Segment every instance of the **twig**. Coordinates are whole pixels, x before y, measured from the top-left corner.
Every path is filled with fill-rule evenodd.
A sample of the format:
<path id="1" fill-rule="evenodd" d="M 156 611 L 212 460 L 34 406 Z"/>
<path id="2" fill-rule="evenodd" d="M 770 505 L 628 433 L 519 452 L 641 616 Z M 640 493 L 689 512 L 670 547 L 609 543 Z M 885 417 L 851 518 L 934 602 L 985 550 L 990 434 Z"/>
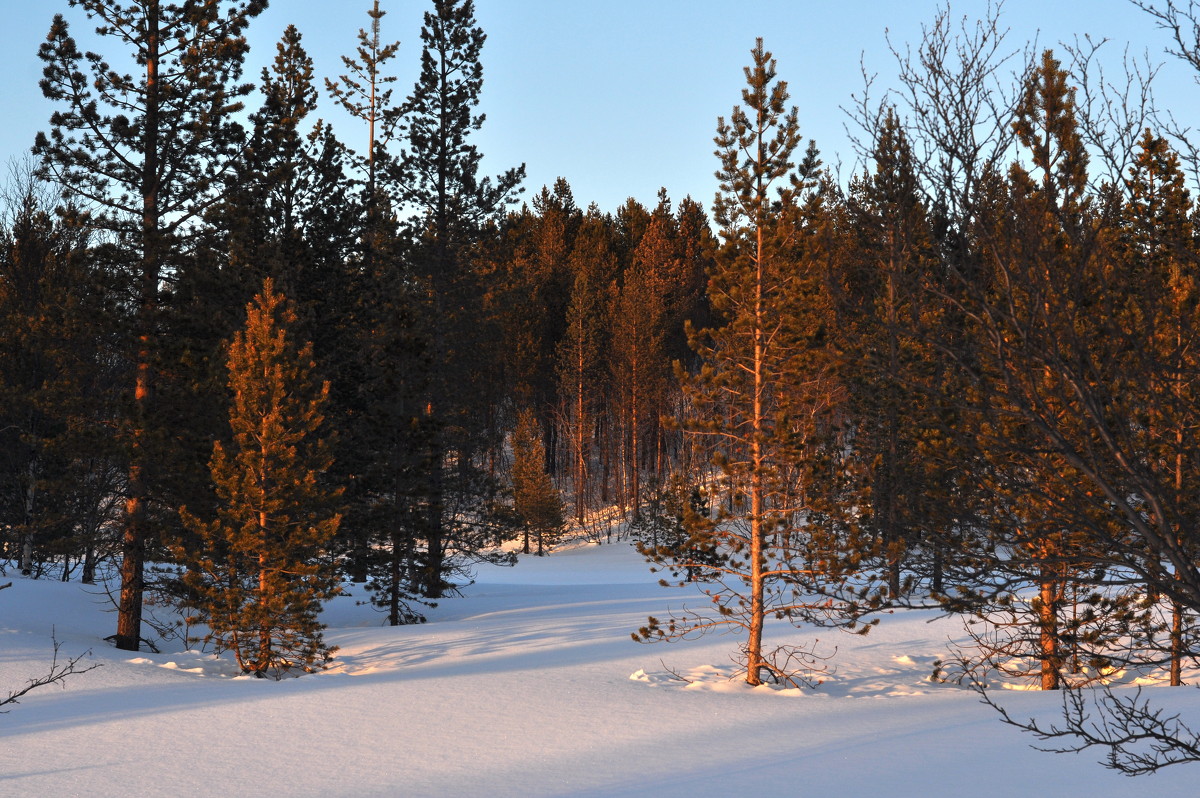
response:
<path id="1" fill-rule="evenodd" d="M 681 681 L 690 684 L 694 681 L 683 676 L 676 670 L 666 666 L 664 661 L 660 658 L 660 663 L 666 672 L 675 680 Z"/>
<path id="2" fill-rule="evenodd" d="M 100 667 L 103 663 L 95 663 L 85 667 L 79 667 L 79 663 L 86 657 L 91 655 L 90 649 L 82 654 L 69 659 L 63 664 L 59 663 L 60 642 L 52 636 L 53 644 L 53 657 L 49 672 L 44 676 L 32 679 L 23 688 L 8 693 L 7 697 L 0 701 L 0 707 L 19 703 L 19 699 L 35 689 L 57 683 L 61 684 L 70 676 L 82 674 Z M 0 714 L 4 714 L 8 710 L 2 710 Z"/>
<path id="3" fill-rule="evenodd" d="M 1143 697 L 1140 687 L 1129 696 L 1117 695 L 1111 687 L 1091 688 L 1087 696 L 1081 687 L 1066 687 L 1061 692 L 1061 723 L 1042 724 L 1034 719 L 1018 720 L 992 698 L 985 684 L 968 673 L 969 687 L 980 696 L 980 701 L 998 713 L 1002 722 L 1032 735 L 1041 742 L 1054 741 L 1051 745 L 1032 745 L 1037 750 L 1052 753 L 1079 753 L 1095 747 L 1105 753 L 1101 765 L 1129 776 L 1146 775 L 1171 765 L 1200 761 L 1200 735 L 1181 720 L 1180 714 L 1168 715 L 1163 708 L 1155 708 Z"/>

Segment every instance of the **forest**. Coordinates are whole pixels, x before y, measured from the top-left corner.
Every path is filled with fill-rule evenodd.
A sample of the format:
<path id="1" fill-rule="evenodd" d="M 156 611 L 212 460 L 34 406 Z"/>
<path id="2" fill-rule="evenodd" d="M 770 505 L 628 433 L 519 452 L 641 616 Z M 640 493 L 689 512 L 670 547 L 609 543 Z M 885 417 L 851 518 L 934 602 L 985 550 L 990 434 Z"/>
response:
<path id="1" fill-rule="evenodd" d="M 298 29 L 288 27 L 258 82 L 245 82 L 246 32 L 266 0 L 165 3 L 68 0 L 98 27 L 106 53 L 81 52 L 61 14 L 41 47 L 43 93 L 57 108 L 34 146 L 34 164 L 8 181 L 0 233 L 0 557 L 26 577 L 105 583 L 118 610 L 113 645 L 134 652 L 157 635 L 196 634 L 257 676 L 320 669 L 334 652 L 322 640 L 319 607 L 345 584 L 365 585 L 389 625 L 408 624 L 471 578 L 472 565 L 547 553 L 565 536 L 603 543 L 630 536 L 667 582 L 696 582 L 709 603 L 648 620 L 635 640 L 681 639 L 733 627 L 747 683 L 813 684 L 825 662 L 815 648 L 765 646 L 763 627 L 778 622 L 868 633 L 885 612 L 934 607 L 972 620 L 973 641 L 939 664 L 934 677 L 985 685 L 997 677 L 1070 693 L 1118 670 L 1165 667 L 1174 686 L 1196 653 L 1200 621 L 1200 233 L 1195 194 L 1200 141 L 1151 102 L 1149 82 L 1102 80 L 1090 45 L 1008 53 L 996 15 L 959 27 L 947 7 L 900 58 L 899 86 L 852 109 L 867 166 L 842 183 L 800 133 L 799 114 L 762 38 L 750 50 L 743 95 L 714 129 L 719 193 L 711 206 L 662 191 L 655 206 L 580 207 L 567 180 L 523 188 L 523 166 L 484 177 L 477 147 L 484 38 L 471 0 L 434 0 L 421 29 L 420 78 L 404 97 L 389 69 L 399 52 L 376 0 L 342 76 L 317 78 Z M 1192 4 L 1143 4 L 1183 61 L 1200 70 L 1200 21 Z M 363 125 L 370 146 L 356 153 L 314 115 L 322 91 Z M 147 628 L 146 601 L 183 607 L 188 629 Z M 1107 694 L 1147 735 L 1158 727 L 1153 706 Z"/>

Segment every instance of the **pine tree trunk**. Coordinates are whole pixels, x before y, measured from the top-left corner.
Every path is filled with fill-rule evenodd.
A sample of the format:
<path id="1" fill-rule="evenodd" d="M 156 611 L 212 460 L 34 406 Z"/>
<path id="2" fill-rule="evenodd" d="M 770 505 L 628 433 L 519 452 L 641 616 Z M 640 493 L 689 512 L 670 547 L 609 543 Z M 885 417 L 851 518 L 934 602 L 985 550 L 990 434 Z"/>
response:
<path id="1" fill-rule="evenodd" d="M 151 0 L 146 5 L 146 104 L 142 152 L 142 258 L 137 315 L 137 346 L 131 454 L 122 545 L 121 587 L 118 610 L 118 627 L 114 643 L 119 650 L 139 651 L 144 583 L 144 563 L 147 535 L 145 506 L 147 495 L 145 470 L 147 458 L 145 442 L 152 391 L 152 338 L 155 321 L 160 268 L 159 213 L 158 205 L 159 99 L 157 68 L 159 57 L 159 1 Z"/>
<path id="2" fill-rule="evenodd" d="M 888 369 L 888 386 L 892 395 L 887 397 L 886 421 L 887 427 L 887 444 L 885 468 L 886 536 L 890 595 L 897 599 L 901 591 L 901 572 L 904 544 L 898 515 L 899 489 L 898 461 L 899 457 L 899 420 L 897 412 L 895 391 L 899 374 L 899 356 L 896 330 L 898 325 L 895 274 L 897 267 L 894 256 L 889 259 L 887 281 Z M 894 238 L 889 231 L 889 243 L 894 247 Z"/>
<path id="3" fill-rule="evenodd" d="M 266 671 L 273 659 L 271 628 L 263 621 L 258 633 L 258 655 L 253 667 L 256 676 L 264 676 Z M 263 550 L 259 556 L 259 569 L 258 594 L 256 601 L 260 606 L 265 604 L 270 591 L 269 576 L 267 568 L 266 540 L 263 541 Z M 266 538 L 266 526 L 260 526 L 260 533 Z"/>
<path id="4" fill-rule="evenodd" d="M 1039 639 L 1041 667 L 1041 686 L 1043 690 L 1058 690 L 1060 686 L 1060 663 L 1061 654 L 1059 644 L 1058 615 L 1058 580 L 1047 567 L 1043 567 L 1039 593 Z"/>
<path id="5" fill-rule="evenodd" d="M 933 553 L 933 570 L 931 582 L 931 590 L 936 595 L 942 595 L 944 592 L 944 562 L 945 558 L 942 546 L 936 543 Z"/>
<path id="6" fill-rule="evenodd" d="M 1178 601 L 1171 600 L 1172 620 L 1170 643 L 1169 686 L 1182 686 L 1182 661 L 1184 656 L 1183 625 L 1183 608 Z M 1184 460 L 1183 453 L 1184 433 L 1182 429 L 1176 429 L 1177 449 L 1175 467 L 1175 485 L 1176 497 L 1183 497 L 1183 476 Z M 1177 372 L 1175 383 L 1178 396 L 1182 376 Z M 1181 340 L 1177 345 L 1182 346 Z M 1180 576 L 1176 574 L 1177 581 Z"/>
<path id="7" fill-rule="evenodd" d="M 576 424 L 575 435 L 575 448 L 576 452 L 574 481 L 576 518 L 581 525 L 584 521 L 586 477 L 585 426 L 584 422 L 585 410 L 584 382 L 585 364 L 585 356 L 583 342 L 582 320 L 580 320 L 580 330 L 577 336 L 579 343 L 577 351 L 575 405 Z"/>
<path id="8" fill-rule="evenodd" d="M 403 542 L 401 538 L 401 530 L 398 522 L 393 522 L 391 538 L 391 554 L 389 565 L 388 623 L 392 626 L 400 626 L 400 598 L 402 587 L 402 576 L 401 553 Z"/>
<path id="9" fill-rule="evenodd" d="M 1172 610 L 1172 620 L 1170 640 L 1170 657 L 1169 686 L 1182 686 L 1182 663 L 1185 652 L 1183 642 L 1183 608 L 1179 602 L 1172 600 L 1171 604 Z"/>
<path id="10" fill-rule="evenodd" d="M 440 432 L 434 429 L 431 434 L 431 449 L 429 481 L 429 502 L 427 518 L 427 556 L 425 566 L 425 576 L 422 595 L 427 598 L 440 598 L 443 593 L 443 571 L 445 558 L 443 518 L 444 510 L 444 494 L 445 490 L 443 468 L 444 454 Z M 429 409 L 432 415 L 432 404 Z"/>
<path id="11" fill-rule="evenodd" d="M 765 551 L 764 502 L 765 494 L 764 476 L 765 460 L 762 448 L 762 437 L 765 430 L 764 394 L 765 390 L 765 356 L 764 345 L 765 331 L 764 264 L 763 218 L 761 210 L 756 226 L 754 324 L 752 332 L 754 337 L 753 369 L 753 392 L 751 414 L 751 430 L 750 587 L 751 599 L 747 649 L 747 682 L 751 685 L 761 685 L 761 671 L 764 666 L 762 650 L 762 637 L 765 618 L 765 582 L 764 567 Z M 759 129 L 762 130 L 761 111 Z"/>
<path id="12" fill-rule="evenodd" d="M 95 583 L 96 554 L 95 547 L 89 544 L 86 548 L 84 554 L 83 566 L 81 576 L 81 583 L 91 585 Z"/>
<path id="13" fill-rule="evenodd" d="M 639 463 L 639 398 L 637 386 L 639 378 L 637 356 L 635 355 L 632 360 L 630 394 L 630 427 L 629 434 L 630 446 L 629 459 L 630 491 L 632 510 L 634 518 L 639 517 L 641 505 L 640 494 Z"/>
<path id="14" fill-rule="evenodd" d="M 22 574 L 27 576 L 33 573 L 34 513 L 37 486 L 36 479 L 36 459 L 31 458 L 27 468 L 27 480 L 24 503 L 22 545 L 20 563 L 20 570 Z"/>

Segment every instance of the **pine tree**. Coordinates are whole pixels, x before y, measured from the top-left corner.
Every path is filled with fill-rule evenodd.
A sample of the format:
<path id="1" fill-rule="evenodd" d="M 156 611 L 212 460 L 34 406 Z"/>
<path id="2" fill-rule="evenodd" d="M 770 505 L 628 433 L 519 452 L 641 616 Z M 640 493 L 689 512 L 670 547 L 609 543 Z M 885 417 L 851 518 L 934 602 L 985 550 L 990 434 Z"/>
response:
<path id="1" fill-rule="evenodd" d="M 935 553 L 914 551 L 925 545 L 937 549 L 938 522 L 950 522 L 940 510 L 948 505 L 949 477 L 937 469 L 939 461 L 929 451 L 938 441 L 940 375 L 932 368 L 938 359 L 931 338 L 940 334 L 939 305 L 935 304 L 937 259 L 929 217 L 921 200 L 911 150 L 894 111 L 888 110 L 876 138 L 874 171 L 855 180 L 849 192 L 846 227 L 849 237 L 844 263 L 840 264 L 837 344 L 854 424 L 852 465 L 855 475 L 857 496 L 840 497 L 845 506 L 857 506 L 858 523 L 866 525 L 884 559 L 889 592 L 893 600 L 906 592 L 903 571 L 919 564 L 909 562 L 915 553 L 935 557 Z"/>
<path id="2" fill-rule="evenodd" d="M 1019 143 L 1029 151 L 1032 169 L 1016 163 L 1009 172 L 1020 211 L 1019 221 L 1029 225 L 1013 243 L 1022 248 L 1032 245 L 1038 256 L 1035 262 L 1049 284 L 1065 278 L 1068 274 L 1053 274 L 1050 270 L 1063 269 L 1078 252 L 1075 239 L 1079 231 L 1087 182 L 1087 156 L 1075 122 L 1073 94 L 1067 83 L 1067 74 L 1048 49 L 1027 83 L 1013 124 Z M 1053 510 L 1026 506 L 1020 509 L 1033 514 L 1029 520 L 1017 518 L 1017 523 L 1038 529 L 1033 535 L 1017 533 L 1027 554 L 1035 561 L 1038 595 L 1030 609 L 1038 615 L 1038 656 L 1042 689 L 1059 689 L 1065 664 L 1062 614 L 1067 597 L 1071 550 L 1075 546 L 1069 529 L 1054 529 Z M 1033 294 L 1027 312 L 1044 314 L 1052 300 Z M 1037 516 L 1050 516 L 1050 524 L 1043 525 Z M 1036 505 L 1039 498 L 1025 497 Z M 1042 372 L 1049 382 L 1056 378 Z M 1062 412 L 1048 406 L 1049 413 Z M 1045 497 L 1053 504 L 1054 495 Z"/>
<path id="3" fill-rule="evenodd" d="M 511 474 L 514 508 L 523 532 L 523 553 L 530 553 L 530 537 L 537 540 L 537 555 L 541 556 L 556 542 L 564 527 L 563 509 L 560 496 L 545 468 L 545 454 L 540 425 L 533 413 L 527 409 L 519 413 L 512 439 L 513 459 Z"/>
<path id="4" fill-rule="evenodd" d="M 842 602 L 811 602 L 808 597 L 820 568 L 836 568 L 834 553 L 818 551 L 798 525 L 805 509 L 802 487 L 805 448 L 812 445 L 820 419 L 837 399 L 835 387 L 815 353 L 820 338 L 821 310 L 812 266 L 798 241 L 810 224 L 798 201 L 818 170 L 816 147 L 811 144 L 799 166 L 792 160 L 801 142 L 796 108 L 787 109 L 787 84 L 776 79 L 775 61 L 759 39 L 745 73 L 744 106 L 735 106 L 729 122 L 720 118 L 716 140 L 721 185 L 713 210 L 724 242 L 709 281 L 716 326 L 693 339 L 704 368 L 684 385 L 695 412 L 686 429 L 717 440 L 718 464 L 730 498 L 715 519 L 688 514 L 689 542 L 679 560 L 680 548 L 642 549 L 654 561 L 677 572 L 715 564 L 716 583 L 704 589 L 715 607 L 713 615 L 683 612 L 665 624 L 654 618 L 633 637 L 643 640 L 684 638 L 715 629 L 738 629 L 747 636 L 741 650 L 748 684 L 759 685 L 765 677 L 786 681 L 804 680 L 803 667 L 820 667 L 809 649 L 783 646 L 778 659 L 763 649 L 763 628 L 768 615 L 783 618 L 854 617 L 854 608 Z"/>
<path id="5" fill-rule="evenodd" d="M 675 238 L 674 221 L 664 197 L 645 230 L 622 277 L 610 316 L 612 324 L 612 366 L 614 385 L 619 393 L 623 419 L 624 481 L 628 486 L 627 496 L 635 518 L 639 512 L 642 500 L 641 482 L 651 441 L 657 442 L 661 453 L 659 410 L 666 404 L 667 382 L 671 372 L 665 344 L 673 322 L 671 295 L 681 269 Z"/>
<path id="6" fill-rule="evenodd" d="M 210 630 L 207 638 L 220 650 L 231 650 L 244 673 L 277 677 L 293 669 L 311 670 L 324 665 L 332 651 L 323 641 L 318 616 L 321 602 L 338 592 L 337 572 L 327 552 L 341 519 L 330 507 L 340 492 L 323 481 L 331 462 L 325 441 L 318 438 L 329 386 L 312 384 L 312 345 L 297 346 L 287 330 L 297 320 L 268 277 L 255 300 L 247 306 L 247 322 L 228 349 L 231 446 L 214 443 L 211 471 L 218 498 L 217 516 L 207 523 L 181 508 L 185 525 L 203 542 L 198 552 L 176 546 L 176 554 L 190 566 L 183 583 L 191 591 L 193 609 Z"/>
<path id="7" fill-rule="evenodd" d="M 555 396 L 554 359 L 556 348 L 566 334 L 566 314 L 571 288 L 570 260 L 581 218 L 568 183 L 560 177 L 552 189 L 545 187 L 532 199 L 532 206 L 510 217 L 507 233 L 513 247 L 504 281 L 505 306 L 499 310 L 508 343 L 505 359 L 510 388 L 517 400 L 536 412 L 544 428 L 549 430 Z M 547 452 L 550 464 L 555 461 L 555 451 Z"/>
<path id="8" fill-rule="evenodd" d="M 468 380 L 474 368 L 468 343 L 476 329 L 470 312 L 479 298 L 468 267 L 472 248 L 479 243 L 486 223 L 496 218 L 512 199 L 523 176 L 523 167 L 509 170 L 495 179 L 478 177 L 482 155 L 468 137 L 482 126 L 484 116 L 476 113 L 482 84 L 481 50 L 486 37 L 475 22 L 473 0 L 434 0 L 434 10 L 425 14 L 421 34 L 423 47 L 419 80 L 404 105 L 400 133 L 406 144 L 388 176 L 399 189 L 402 206 L 411 213 L 413 276 L 422 283 L 429 296 L 431 378 L 423 409 L 428 437 L 428 480 L 425 493 L 424 560 L 420 575 L 421 594 L 432 599 L 444 592 L 448 552 L 447 453 L 457 448 L 459 467 L 467 469 L 474 446 L 472 428 L 483 414 L 471 409 L 464 394 L 451 389 L 458 379 Z M 459 434 L 454 441 L 449 436 L 454 421 Z M 468 480 L 458 480 L 465 490 L 474 491 Z"/>
<path id="9" fill-rule="evenodd" d="M 49 187 L 26 175 L 9 184 L 0 230 L 0 524 L 16 532 L 22 573 L 40 575 L 46 562 L 60 556 L 64 581 L 73 569 L 73 557 L 84 561 L 84 581 L 92 581 L 103 529 L 113 521 L 114 494 L 121 489 L 117 452 L 111 426 L 119 406 L 115 386 L 121 361 L 113 356 L 120 316 L 112 311 L 120 287 L 109 283 L 89 245 L 91 232 L 84 216 L 68 206 L 57 217 L 50 209 Z"/>
<path id="10" fill-rule="evenodd" d="M 400 47 L 399 41 L 383 44 L 380 39 L 381 21 L 387 12 L 380 9 L 379 0 L 374 0 L 372 9 L 367 12 L 371 20 L 370 31 L 359 29 L 358 37 L 357 60 L 343 55 L 341 60 L 348 72 L 335 80 L 325 79 L 326 88 L 336 101 L 351 115 L 367 123 L 368 133 L 365 159 L 367 176 L 366 189 L 368 221 L 375 221 L 377 210 L 379 162 L 386 162 L 387 146 L 393 135 L 399 109 L 391 103 L 392 88 L 384 88 L 394 82 L 397 77 L 383 73 L 386 63 L 395 57 Z"/>
<path id="11" fill-rule="evenodd" d="M 582 221 L 569 260 L 569 270 L 575 277 L 566 314 L 566 332 L 557 349 L 557 379 L 571 453 L 571 471 L 574 490 L 574 513 L 577 521 L 583 524 L 591 480 L 589 470 L 592 459 L 592 446 L 603 383 L 607 321 L 607 291 L 616 273 L 616 258 L 612 250 L 611 233 L 608 220 L 592 207 Z"/>
<path id="12" fill-rule="evenodd" d="M 148 437 L 153 424 L 154 362 L 161 346 L 157 339 L 160 281 L 171 265 L 173 240 L 218 195 L 242 144 L 242 131 L 234 118 L 251 87 L 237 84 L 248 47 L 242 34 L 249 21 L 266 7 L 266 0 L 215 0 L 206 3 L 164 4 L 156 0 L 129 5 L 105 0 L 70 0 L 70 4 L 99 22 L 98 34 L 123 44 L 136 69 L 129 77 L 99 54 L 80 52 L 63 16 L 57 15 L 38 54 L 46 64 L 41 87 L 46 97 L 63 108 L 50 117 L 51 133 L 38 135 L 34 150 L 43 160 L 43 173 L 63 186 L 64 192 L 96 205 L 100 224 L 114 232 L 137 253 L 133 360 L 136 365 L 133 404 L 127 424 L 130 454 L 116 647 L 136 651 L 140 643 L 145 551 L 151 536 L 146 512 L 151 479 Z"/>
<path id="13" fill-rule="evenodd" d="M 974 478 L 988 502 L 975 510 L 972 523 L 985 534 L 972 551 L 961 553 L 980 575 L 965 593 L 962 604 L 983 619 L 979 650 L 964 659 L 997 668 L 1009 675 L 1036 678 L 1042 689 L 1052 690 L 1091 678 L 1082 668 L 1110 664 L 1119 651 L 1125 615 L 1105 609 L 1119 594 L 1121 577 L 1107 569 L 1129 567 L 1125 554 L 1141 523 L 1132 507 L 1156 480 L 1127 464 L 1146 461 L 1140 448 L 1137 415 L 1121 386 L 1134 372 L 1142 382 L 1153 378 L 1125 355 L 1129 334 L 1112 307 L 1124 294 L 1110 291 L 1116 273 L 1112 243 L 1118 205 L 1109 193 L 1088 191 L 1087 162 L 1067 73 L 1048 50 L 1027 76 L 1012 124 L 1020 148 L 1005 185 L 996 175 L 980 182 L 973 246 L 984 255 L 974 276 L 960 275 L 953 300 L 966 324 L 967 336 L 954 356 L 965 389 L 958 402 L 962 412 L 956 433 L 973 458 Z"/>
<path id="14" fill-rule="evenodd" d="M 345 454 L 347 472 L 352 474 L 346 525 L 349 529 L 351 572 L 365 572 L 377 606 L 386 611 L 389 625 L 424 621 L 423 615 L 413 607 L 420 591 L 418 547 L 423 537 L 425 519 L 422 511 L 429 469 L 429 421 L 425 414 L 431 370 L 429 321 L 420 286 L 405 261 L 403 243 L 396 227 L 379 224 L 375 232 L 369 270 L 364 262 L 363 284 L 367 287 L 355 324 L 358 351 L 354 359 L 361 376 L 356 387 L 356 404 L 340 447 Z"/>
<path id="15" fill-rule="evenodd" d="M 1149 401 L 1139 403 L 1134 410 L 1145 418 L 1149 460 L 1163 464 L 1171 489 L 1171 501 L 1180 517 L 1194 517 L 1200 509 L 1188 488 L 1190 465 L 1196 463 L 1199 444 L 1194 435 L 1193 410 L 1200 398 L 1194 391 L 1194 376 L 1200 364 L 1193 339 L 1198 300 L 1196 239 L 1191 200 L 1178 159 L 1166 140 L 1146 130 L 1125 182 L 1129 197 L 1123 208 L 1121 238 L 1125 284 L 1113 289 L 1123 292 L 1127 303 L 1118 316 L 1127 330 L 1144 329 L 1147 340 L 1141 351 L 1151 368 L 1129 369 L 1128 396 L 1149 388 Z M 1182 665 L 1189 648 L 1185 636 L 1194 617 L 1177 598 L 1170 599 L 1167 654 L 1170 685 L 1182 685 Z M 1187 551 L 1195 548 L 1187 534 L 1177 534 L 1176 546 Z M 1154 374 L 1148 386 L 1139 385 L 1147 372 Z M 1200 562 L 1200 552 L 1193 552 L 1190 558 Z"/>
<path id="16" fill-rule="evenodd" d="M 312 62 L 295 27 L 289 25 L 276 45 L 275 59 L 261 71 L 258 107 L 248 116 L 251 125 L 243 156 L 233 170 L 229 190 L 206 211 L 185 258 L 179 258 L 162 310 L 162 372 L 157 391 L 158 418 L 173 431 L 171 451 L 165 452 L 158 487 L 162 500 L 173 508 L 186 503 L 199 513 L 208 500 L 208 464 L 212 441 L 226 423 L 222 389 L 226 380 L 224 347 L 244 320 L 244 309 L 268 275 L 290 299 L 297 314 L 296 337 L 312 341 L 319 372 L 332 381 L 333 404 L 344 404 L 345 381 L 338 379 L 356 348 L 346 328 L 355 294 L 350 253 L 357 247 L 359 206 L 344 171 L 346 153 L 325 123 L 312 123 L 317 101 Z"/>

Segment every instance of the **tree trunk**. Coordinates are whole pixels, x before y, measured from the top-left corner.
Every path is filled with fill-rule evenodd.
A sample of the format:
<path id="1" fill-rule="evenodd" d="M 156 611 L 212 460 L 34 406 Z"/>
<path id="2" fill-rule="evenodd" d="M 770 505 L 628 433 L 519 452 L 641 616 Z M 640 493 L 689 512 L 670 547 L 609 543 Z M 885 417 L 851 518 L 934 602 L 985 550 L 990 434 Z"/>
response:
<path id="1" fill-rule="evenodd" d="M 631 505 L 634 519 L 639 517 L 641 505 L 639 470 L 639 410 L 638 381 L 639 377 L 637 357 L 635 354 L 631 366 L 630 405 L 630 428 L 629 432 L 630 448 L 628 460 L 629 464 Z"/>
<path id="2" fill-rule="evenodd" d="M 581 525 L 584 521 L 586 477 L 585 423 L 584 425 L 585 409 L 584 382 L 585 356 L 583 342 L 583 320 L 579 320 L 580 330 L 577 336 L 580 342 L 577 354 L 577 382 L 575 394 L 576 426 L 574 438 L 576 451 L 574 485 L 575 491 L 576 519 Z"/>
<path id="3" fill-rule="evenodd" d="M 1056 577 L 1050 573 L 1048 568 L 1043 567 L 1039 595 L 1039 641 L 1041 665 L 1041 686 L 1043 690 L 1058 690 L 1060 686 L 1061 654 L 1059 646 L 1058 613 L 1058 594 L 1059 583 Z"/>
<path id="4" fill-rule="evenodd" d="M 272 660 L 272 640 L 270 626 L 264 621 L 260 627 L 258 634 L 259 640 L 257 660 L 254 664 L 254 672 L 256 676 L 264 676 L 267 669 Z M 259 556 L 259 580 L 257 601 L 260 605 L 265 603 L 270 587 L 267 565 L 266 542 L 264 539 L 263 546 L 264 550 Z M 266 533 L 265 528 L 259 527 L 265 539 Z"/>
<path id="5" fill-rule="evenodd" d="M 443 593 L 443 572 L 445 557 L 445 547 L 443 523 L 444 503 L 444 482 L 443 467 L 444 453 L 442 448 L 441 435 L 435 429 L 431 434 L 431 449 L 429 481 L 429 502 L 427 516 L 427 552 L 423 590 L 422 595 L 427 598 L 440 598 Z M 432 404 L 428 410 L 432 415 Z"/>
<path id="6" fill-rule="evenodd" d="M 756 275 L 754 310 L 753 392 L 751 413 L 750 558 L 750 586 L 751 600 L 747 647 L 747 683 L 757 686 L 761 683 L 761 671 L 764 666 L 762 647 L 763 626 L 765 621 L 764 528 L 764 458 L 762 444 L 765 422 L 764 395 L 765 389 L 765 330 L 764 263 L 763 219 L 760 211 L 756 226 L 756 243 L 755 247 Z M 763 157 L 760 137 L 760 162 Z M 760 131 L 762 126 L 760 113 Z"/>
<path id="7" fill-rule="evenodd" d="M 143 140 L 142 189 L 142 257 L 137 316 L 137 338 L 136 371 L 128 490 L 122 544 L 121 584 L 115 645 L 120 650 L 139 651 L 144 583 L 144 563 L 147 535 L 145 506 L 147 495 L 145 438 L 152 392 L 152 338 L 155 320 L 160 269 L 160 256 L 158 195 L 159 103 L 157 70 L 159 57 L 159 1 L 149 0 L 146 9 L 146 107 Z"/>
<path id="8" fill-rule="evenodd" d="M 20 563 L 20 570 L 23 575 L 27 576 L 33 573 L 34 521 L 34 511 L 36 499 L 37 478 L 36 458 L 31 458 L 27 467 L 23 519 L 22 545 Z"/>
<path id="9" fill-rule="evenodd" d="M 1182 686 L 1182 661 L 1184 656 L 1183 633 L 1183 608 L 1179 602 L 1172 600 L 1171 604 L 1172 610 L 1172 619 L 1170 639 L 1170 658 L 1169 681 L 1170 686 Z"/>

